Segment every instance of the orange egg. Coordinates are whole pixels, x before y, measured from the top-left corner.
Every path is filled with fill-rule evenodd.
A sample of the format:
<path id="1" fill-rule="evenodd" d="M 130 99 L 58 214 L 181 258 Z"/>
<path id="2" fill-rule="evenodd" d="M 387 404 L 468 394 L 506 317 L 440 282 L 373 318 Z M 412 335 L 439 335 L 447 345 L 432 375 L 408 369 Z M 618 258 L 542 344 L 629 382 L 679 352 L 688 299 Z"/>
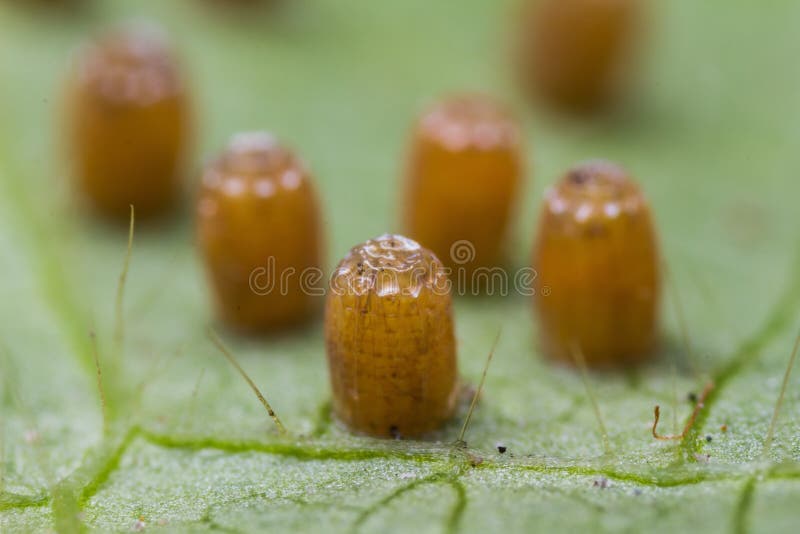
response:
<path id="1" fill-rule="evenodd" d="M 162 36 L 152 29 L 131 27 L 108 34 L 85 47 L 77 57 L 68 81 L 67 137 L 73 162 L 73 172 L 77 188 L 96 212 L 127 221 L 130 213 L 130 205 L 134 205 L 137 218 L 145 218 L 163 213 L 174 206 L 181 192 L 183 165 L 189 141 L 189 106 L 184 83 L 180 75 L 175 57 Z"/>
<path id="2" fill-rule="evenodd" d="M 485 96 L 469 95 L 448 98 L 436 104 L 420 118 L 413 133 L 409 163 L 405 186 L 404 218 L 403 225 L 408 235 L 433 251 L 451 271 L 451 277 L 462 291 L 475 291 L 486 286 L 491 269 L 503 265 L 506 240 L 510 219 L 523 176 L 523 160 L 520 131 L 516 122 L 506 109 Z"/>
<path id="3" fill-rule="evenodd" d="M 379 437 L 417 437 L 440 428 L 455 413 L 457 392 L 457 365 L 449 283 L 442 264 L 433 253 L 411 240 L 400 235 L 384 235 L 352 248 L 335 270 L 326 302 L 325 333 L 335 415 L 353 432 Z"/>
<path id="4" fill-rule="evenodd" d="M 313 316 L 322 304 L 322 274 L 321 268 L 323 241 L 320 225 L 321 216 L 317 198 L 308 170 L 296 156 L 267 133 L 255 132 L 236 135 L 220 157 L 205 169 L 197 207 L 197 226 L 199 247 L 205 261 L 219 317 L 232 328 L 252 333 L 269 332 L 301 324 Z"/>
<path id="5" fill-rule="evenodd" d="M 574 350 L 581 350 L 588 365 L 594 367 L 607 367 L 637 363 L 651 356 L 658 337 L 658 317 L 660 294 L 659 258 L 656 235 L 648 203 L 639 188 L 620 167 L 604 161 L 592 161 L 573 168 L 547 193 L 540 219 L 533 257 L 533 266 L 537 273 L 534 298 L 539 324 L 539 334 L 544 352 L 553 359 L 570 362 L 575 358 Z"/>
<path id="6" fill-rule="evenodd" d="M 584 113 L 604 108 L 618 100 L 625 88 L 632 58 L 637 44 L 636 35 L 641 24 L 642 0 L 528 0 L 523 10 L 518 54 L 520 77 L 526 91 L 558 109 L 576 113 Z"/>

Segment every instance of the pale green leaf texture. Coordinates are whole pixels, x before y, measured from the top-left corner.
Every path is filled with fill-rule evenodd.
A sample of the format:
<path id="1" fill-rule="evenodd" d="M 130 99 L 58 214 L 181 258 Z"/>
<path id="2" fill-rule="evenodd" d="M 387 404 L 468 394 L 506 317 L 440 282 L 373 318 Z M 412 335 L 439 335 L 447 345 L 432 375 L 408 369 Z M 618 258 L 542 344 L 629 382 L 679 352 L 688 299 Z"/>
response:
<path id="1" fill-rule="evenodd" d="M 149 530 L 463 532 L 596 531 L 795 532 L 800 496 L 799 371 L 791 379 L 771 449 L 764 458 L 763 445 L 800 317 L 800 264 L 798 258 L 800 174 L 800 71 L 797 67 L 799 3 L 792 0 L 674 0 L 654 2 L 638 97 L 621 117 L 584 124 L 531 113 L 515 94 L 507 56 L 514 3 L 485 0 L 438 1 L 297 0 L 276 10 L 236 16 L 201 0 L 107 0 L 81 13 L 14 6 L 33 2 L 7 1 L 0 8 L 0 275 L 0 531 Z M 190 207 L 165 226 L 137 228 L 125 304 L 126 339 L 121 351 L 113 344 L 114 296 L 125 253 L 126 231 L 87 216 L 70 194 L 58 133 L 61 80 L 72 50 L 93 30 L 133 16 L 155 19 L 170 31 L 186 61 L 196 110 L 197 138 L 191 176 L 238 130 L 270 128 L 304 155 L 318 180 L 325 211 L 329 267 L 352 245 L 396 227 L 398 192 L 409 123 L 427 101 L 449 91 L 481 90 L 517 103 L 525 115 L 531 176 L 517 217 L 512 249 L 515 266 L 527 263 L 541 193 L 570 163 L 594 156 L 620 161 L 639 177 L 655 208 L 664 252 L 684 309 L 699 372 L 669 363 L 688 361 L 671 300 L 664 305 L 665 350 L 658 362 L 642 370 L 589 376 L 608 430 L 611 452 L 607 455 L 580 374 L 548 364 L 539 356 L 528 297 L 460 298 L 455 302 L 461 373 L 476 384 L 497 329 L 503 332 L 468 438 L 468 452 L 452 448 L 460 422 L 445 428 L 438 442 L 391 442 L 351 437 L 331 420 L 321 324 L 276 339 L 246 340 L 222 334 L 282 418 L 293 437 L 282 438 L 243 382 L 203 334 L 212 314 L 194 244 Z M 685 395 L 700 391 L 708 377 L 717 383 L 692 433 L 683 443 L 655 441 L 650 434 L 653 405 L 661 404 L 665 433 L 686 422 L 692 408 Z M 105 435 L 88 332 L 97 331 L 110 421 Z"/>

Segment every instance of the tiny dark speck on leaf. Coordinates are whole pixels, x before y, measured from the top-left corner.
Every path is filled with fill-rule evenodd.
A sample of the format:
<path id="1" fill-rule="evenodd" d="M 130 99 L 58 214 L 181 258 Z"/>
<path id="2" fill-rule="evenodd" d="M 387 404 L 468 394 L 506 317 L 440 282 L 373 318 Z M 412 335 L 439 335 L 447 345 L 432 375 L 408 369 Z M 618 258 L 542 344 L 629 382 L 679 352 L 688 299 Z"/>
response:
<path id="1" fill-rule="evenodd" d="M 687 395 L 687 400 L 691 403 L 696 403 L 698 399 L 697 394 L 694 392 L 689 392 Z"/>
<path id="2" fill-rule="evenodd" d="M 469 460 L 470 464 L 472 467 L 476 467 L 482 464 L 484 460 L 482 457 L 470 454 L 469 456 Z"/>
<path id="3" fill-rule="evenodd" d="M 711 435 L 707 435 L 705 438 L 706 442 L 711 442 L 713 439 Z"/>
<path id="4" fill-rule="evenodd" d="M 604 477 L 601 478 L 596 480 L 595 480 L 593 484 L 594 487 L 598 487 L 602 489 L 606 489 L 608 487 L 609 483 L 608 484 L 608 479 Z"/>
<path id="5" fill-rule="evenodd" d="M 503 445 L 499 444 L 497 445 L 497 449 L 500 454 L 504 454 L 507 450 L 507 447 Z"/>

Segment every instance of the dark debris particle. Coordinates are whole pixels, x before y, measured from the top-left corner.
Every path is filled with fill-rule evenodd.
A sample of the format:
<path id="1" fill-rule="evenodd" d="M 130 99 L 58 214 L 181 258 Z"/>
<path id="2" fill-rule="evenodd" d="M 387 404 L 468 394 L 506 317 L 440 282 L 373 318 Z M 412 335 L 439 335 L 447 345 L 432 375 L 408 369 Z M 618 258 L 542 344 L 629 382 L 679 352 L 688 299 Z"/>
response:
<path id="1" fill-rule="evenodd" d="M 569 176 L 569 180 L 574 184 L 578 185 L 582 185 L 589 181 L 590 176 L 587 172 L 582 169 L 574 169 Z"/>
<path id="2" fill-rule="evenodd" d="M 395 425 L 391 425 L 389 429 L 389 432 L 392 437 L 397 440 L 401 439 L 402 437 L 398 427 Z"/>
<path id="3" fill-rule="evenodd" d="M 476 467 L 480 465 L 484 462 L 484 458 L 480 456 L 469 454 L 469 460 L 470 464 L 472 467 Z"/>
<path id="4" fill-rule="evenodd" d="M 592 487 L 598 487 L 602 489 L 604 489 L 608 488 L 609 484 L 608 479 L 604 477 L 595 480 Z"/>
<path id="5" fill-rule="evenodd" d="M 507 447 L 504 445 L 498 444 L 497 447 L 498 452 L 501 454 L 503 454 L 507 451 Z"/>
<path id="6" fill-rule="evenodd" d="M 687 394 L 687 398 L 688 402 L 695 404 L 698 400 L 697 394 L 694 392 L 690 392 Z"/>
<path id="7" fill-rule="evenodd" d="M 705 437 L 705 441 L 710 443 L 711 441 L 712 443 L 713 437 L 710 435 L 706 435 Z"/>

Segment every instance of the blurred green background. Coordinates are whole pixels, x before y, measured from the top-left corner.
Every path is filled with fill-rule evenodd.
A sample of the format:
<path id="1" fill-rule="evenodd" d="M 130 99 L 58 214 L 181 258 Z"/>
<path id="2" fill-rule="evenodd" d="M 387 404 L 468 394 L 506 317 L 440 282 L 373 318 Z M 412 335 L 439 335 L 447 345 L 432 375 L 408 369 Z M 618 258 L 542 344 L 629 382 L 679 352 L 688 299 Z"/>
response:
<path id="1" fill-rule="evenodd" d="M 231 12 L 208 0 L 96 1 L 77 13 L 7 0 L 0 4 L 0 388 L 0 529 L 7 531 L 156 529 L 254 531 L 485 531 L 580 530 L 603 531 L 794 531 L 800 487 L 799 395 L 797 374 L 792 378 L 769 458 L 762 458 L 762 446 L 800 315 L 800 264 L 797 259 L 800 78 L 797 59 L 800 6 L 797 1 L 687 0 L 653 1 L 639 87 L 624 112 L 589 122 L 562 119 L 530 108 L 515 92 L 509 59 L 514 1 L 407 2 L 296 0 L 271 9 Z M 579 374 L 540 359 L 527 297 L 458 298 L 455 306 L 461 373 L 475 384 L 499 327 L 503 333 L 469 434 L 469 456 L 448 446 L 458 433 L 458 421 L 442 432 L 441 442 L 397 443 L 351 437 L 327 417 L 328 388 L 321 325 L 266 341 L 225 338 L 295 436 L 280 438 L 245 384 L 209 344 L 203 331 L 212 316 L 193 238 L 191 207 L 166 225 L 138 227 L 125 299 L 126 341 L 122 352 L 113 347 L 114 297 L 126 247 L 126 231 L 89 217 L 71 195 L 58 129 L 61 84 L 72 51 L 95 30 L 132 18 L 154 20 L 169 31 L 184 61 L 196 112 L 196 140 L 190 177 L 196 184 L 200 168 L 238 130 L 269 129 L 295 148 L 309 164 L 318 183 L 324 209 L 329 268 L 355 243 L 398 228 L 399 187 L 410 123 L 427 102 L 454 91 L 485 91 L 516 106 L 525 122 L 530 170 L 510 244 L 515 266 L 527 264 L 541 192 L 574 162 L 595 156 L 616 160 L 640 180 L 654 207 L 666 259 L 683 305 L 699 372 L 672 372 L 672 362 L 687 360 L 669 298 L 664 306 L 665 349 L 659 361 L 644 369 L 590 377 L 608 431 L 612 453 L 606 454 Z M 683 444 L 655 442 L 649 434 L 653 405 L 661 403 L 666 432 L 690 415 L 687 392 L 700 390 L 709 377 L 717 386 L 695 431 Z M 104 436 L 88 332 L 97 332 L 112 423 Z"/>

